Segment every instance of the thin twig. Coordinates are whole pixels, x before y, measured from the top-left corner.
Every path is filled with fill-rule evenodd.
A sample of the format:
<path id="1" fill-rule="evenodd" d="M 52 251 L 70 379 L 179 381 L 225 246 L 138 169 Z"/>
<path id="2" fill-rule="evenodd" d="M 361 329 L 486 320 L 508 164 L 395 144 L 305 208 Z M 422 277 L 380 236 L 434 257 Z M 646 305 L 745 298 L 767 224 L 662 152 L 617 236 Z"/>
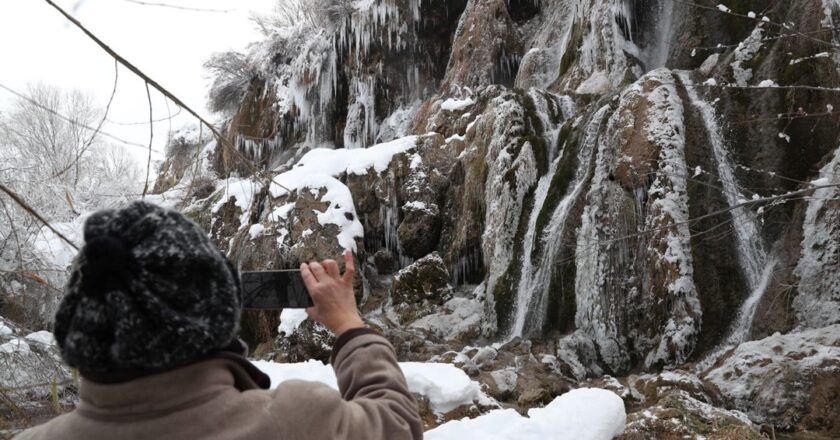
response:
<path id="1" fill-rule="evenodd" d="M 174 5 L 163 3 L 148 2 L 137 0 L 123 0 L 128 2 L 133 3 L 144 6 L 148 6 L 163 7 L 181 10 L 197 12 L 229 13 L 235 10 L 233 9 L 224 10 L 216 9 L 199 8 L 182 6 L 178 5 Z"/>
<path id="2" fill-rule="evenodd" d="M 149 109 L 150 128 L 149 149 L 146 171 L 146 178 L 144 187 L 141 199 L 145 199 L 148 189 L 150 172 L 151 160 L 152 146 L 154 135 L 153 111 L 153 107 L 150 94 L 149 83 L 145 82 L 145 87 L 147 94 Z"/>
<path id="3" fill-rule="evenodd" d="M 146 120 L 143 121 L 127 122 L 122 122 L 114 121 L 108 118 L 108 122 L 115 125 L 129 126 L 134 125 L 146 125 L 150 122 Z M 183 109 L 179 105 L 176 112 L 165 118 L 160 118 L 153 121 L 154 123 L 170 120 L 176 117 L 181 113 Z"/>

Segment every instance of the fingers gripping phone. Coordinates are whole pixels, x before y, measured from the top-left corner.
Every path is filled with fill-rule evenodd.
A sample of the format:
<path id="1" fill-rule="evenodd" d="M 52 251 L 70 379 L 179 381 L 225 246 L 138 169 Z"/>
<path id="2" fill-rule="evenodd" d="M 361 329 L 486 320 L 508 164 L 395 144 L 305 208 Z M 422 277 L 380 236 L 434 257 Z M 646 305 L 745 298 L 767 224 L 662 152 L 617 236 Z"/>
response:
<path id="1" fill-rule="evenodd" d="M 303 281 L 300 270 L 291 269 L 291 270 L 241 272 L 243 308 L 250 309 L 271 309 L 304 308 L 312 307 L 314 304 Z"/>

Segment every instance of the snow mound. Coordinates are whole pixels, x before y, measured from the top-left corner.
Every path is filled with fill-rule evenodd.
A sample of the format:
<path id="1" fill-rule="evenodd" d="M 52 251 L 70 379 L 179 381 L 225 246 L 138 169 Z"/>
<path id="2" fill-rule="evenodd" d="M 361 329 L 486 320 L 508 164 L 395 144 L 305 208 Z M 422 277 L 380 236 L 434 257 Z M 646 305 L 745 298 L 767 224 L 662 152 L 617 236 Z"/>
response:
<path id="1" fill-rule="evenodd" d="M 578 440 L 609 440 L 623 432 L 626 421 L 626 415 L 623 402 L 616 394 L 606 390 L 585 388 L 571 391 L 557 398 L 544 408 L 535 408 L 528 411 L 528 417 L 523 417 L 513 409 L 495 410 L 477 418 L 449 422 L 425 433 L 426 440 L 450 440 L 472 438 L 490 440 L 514 439 L 519 440 L 543 440 L 547 439 Z"/>
<path id="2" fill-rule="evenodd" d="M 30 347 L 24 339 L 20 338 L 16 338 L 9 341 L 1 345 L 0 346 L 0 354 L 12 354 L 17 353 L 24 354 L 28 354 L 31 352 Z"/>
<path id="3" fill-rule="evenodd" d="M 283 309 L 280 316 L 280 324 L 277 331 L 288 336 L 294 333 L 296 330 L 308 317 L 305 309 Z"/>
<path id="4" fill-rule="evenodd" d="M 437 413 L 446 413 L 460 406 L 472 404 L 474 401 L 483 400 L 481 391 L 478 383 L 470 379 L 464 371 L 450 364 L 436 363 L 405 362 L 400 364 L 408 382 L 409 388 L 412 392 L 428 397 L 433 410 Z"/>
<path id="5" fill-rule="evenodd" d="M 437 413 L 445 413 L 463 405 L 471 404 L 476 401 L 489 402 L 490 399 L 483 395 L 477 382 L 471 380 L 463 371 L 451 364 L 405 362 L 399 364 L 406 377 L 410 391 L 428 398 L 432 408 Z M 252 361 L 256 366 L 271 378 L 271 389 L 275 388 L 284 381 L 296 379 L 323 383 L 338 390 L 337 380 L 334 371 L 330 365 L 326 365 L 316 360 L 310 360 L 305 362 L 284 364 L 266 361 Z"/>
<path id="6" fill-rule="evenodd" d="M 31 333 L 25 336 L 26 341 L 31 342 L 37 343 L 48 346 L 56 344 L 53 334 L 51 332 L 42 330 L 37 332 Z"/>
<path id="7" fill-rule="evenodd" d="M 473 105 L 475 102 L 472 98 L 467 98 L 462 100 L 458 100 L 451 98 L 447 98 L 441 105 L 440 109 L 447 111 L 458 111 Z"/>
<path id="8" fill-rule="evenodd" d="M 290 380 L 303 380 L 323 383 L 337 390 L 338 386 L 335 374 L 331 366 L 323 364 L 322 362 L 315 360 L 307 360 L 309 361 L 298 363 L 287 363 L 283 364 L 267 361 L 252 361 L 252 363 L 271 378 L 271 389 L 275 389 L 283 382 Z"/>
<path id="9" fill-rule="evenodd" d="M 301 172 L 308 174 L 322 174 L 336 177 L 345 172 L 350 174 L 365 175 L 371 167 L 379 174 L 388 167 L 394 155 L 413 149 L 416 145 L 418 136 L 408 136 L 366 148 L 354 149 L 339 149 L 319 148 L 311 150 L 301 158 L 290 173 Z"/>

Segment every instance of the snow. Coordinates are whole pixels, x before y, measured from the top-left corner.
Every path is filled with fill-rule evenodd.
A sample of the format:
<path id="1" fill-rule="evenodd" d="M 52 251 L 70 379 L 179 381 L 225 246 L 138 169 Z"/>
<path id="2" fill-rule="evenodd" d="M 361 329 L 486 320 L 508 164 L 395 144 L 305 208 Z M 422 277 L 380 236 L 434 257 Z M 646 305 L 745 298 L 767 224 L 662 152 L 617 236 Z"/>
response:
<path id="1" fill-rule="evenodd" d="M 452 340 L 471 333 L 480 328 L 483 314 L 483 303 L 480 301 L 456 297 L 444 304 L 444 311 L 437 313 L 427 315 L 420 318 L 410 324 L 410 328 L 417 328 L 426 330 L 436 335 L 444 340 Z"/>
<path id="2" fill-rule="evenodd" d="M 731 13 L 731 9 L 726 6 L 722 4 L 718 4 L 717 7 L 718 10 L 725 13 Z"/>
<path id="3" fill-rule="evenodd" d="M 606 74 L 601 71 L 595 71 L 583 82 L 578 87 L 575 92 L 579 94 L 602 94 L 608 92 L 612 84 Z"/>
<path id="4" fill-rule="evenodd" d="M 247 179 L 229 178 L 218 183 L 217 187 L 224 189 L 223 196 L 212 206 L 211 213 L 216 214 L 221 208 L 233 198 L 235 205 L 241 210 L 240 221 L 240 225 L 247 225 L 249 221 L 251 205 L 255 194 L 259 192 L 262 186 L 260 183 Z"/>
<path id="5" fill-rule="evenodd" d="M 428 209 L 427 204 L 421 201 L 410 201 L 412 202 L 407 202 L 404 206 L 404 208 L 407 208 L 413 210 L 426 210 Z"/>
<path id="6" fill-rule="evenodd" d="M 759 87 L 778 87 L 778 85 L 775 81 L 771 80 L 767 79 L 769 80 L 764 80 L 759 83 L 758 86 Z"/>
<path id="7" fill-rule="evenodd" d="M 460 406 L 471 404 L 475 401 L 483 400 L 483 396 L 478 383 L 470 379 L 464 371 L 450 364 L 436 363 L 404 362 L 399 364 L 404 373 L 410 390 L 428 398 L 433 410 L 437 413 L 446 413 Z"/>
<path id="8" fill-rule="evenodd" d="M 0 336 L 8 336 L 13 334 L 13 330 L 9 327 L 4 324 L 0 323 Z"/>
<path id="9" fill-rule="evenodd" d="M 477 418 L 451 421 L 425 433 L 424 439 L 432 440 L 480 439 L 493 440 L 542 440 L 551 439 L 574 440 L 609 440 L 623 432 L 626 421 L 626 415 L 623 401 L 614 393 L 605 390 L 584 388 L 573 390 L 556 398 L 544 408 L 529 409 L 527 417 L 522 416 L 513 409 L 495 410 Z"/>
<path id="10" fill-rule="evenodd" d="M 26 354 L 30 353 L 30 347 L 27 343 L 23 338 L 17 338 L 10 341 L 0 345 L 0 354 L 14 354 L 12 353 Z"/>
<path id="11" fill-rule="evenodd" d="M 280 220 L 286 220 L 290 211 L 295 208 L 296 204 L 294 203 L 288 203 L 276 208 L 270 213 L 268 217 L 269 221 L 276 222 Z"/>
<path id="12" fill-rule="evenodd" d="M 277 388 L 277 386 L 283 382 L 290 380 L 303 380 L 323 383 L 337 390 L 338 386 L 336 377 L 332 367 L 316 360 L 308 360 L 308 361 L 297 363 L 278 363 L 267 361 L 252 361 L 252 363 L 271 378 L 271 389 Z"/>
<path id="13" fill-rule="evenodd" d="M 280 317 L 280 324 L 278 328 L 278 332 L 287 336 L 293 334 L 296 330 L 308 317 L 308 315 L 305 309 L 292 309 L 288 308 L 282 310 Z"/>
<path id="14" fill-rule="evenodd" d="M 64 269 L 68 267 L 78 252 L 48 228 L 44 225 L 35 238 L 34 245 L 35 250 L 48 262 L 56 268 Z M 81 242 L 83 225 L 89 213 L 86 213 L 69 222 L 52 223 L 53 227 L 66 237 L 77 245 Z"/>
<path id="15" fill-rule="evenodd" d="M 703 82 L 703 85 L 710 86 L 712 86 L 713 87 L 718 85 L 717 80 L 713 78 L 710 78 Z"/>
<path id="16" fill-rule="evenodd" d="M 325 148 L 313 149 L 303 156 L 291 170 L 275 176 L 269 190 L 273 198 L 285 196 L 290 191 L 312 190 L 316 195 L 321 188 L 327 190 L 319 199 L 328 203 L 326 210 L 317 214 L 319 224 L 324 225 L 332 224 L 338 226 L 340 232 L 337 237 L 339 244 L 345 249 L 356 250 L 356 238 L 364 237 L 364 229 L 356 213 L 352 195 L 348 187 L 336 178 L 345 173 L 359 175 L 367 174 L 370 169 L 380 173 L 386 170 L 394 155 L 408 151 L 416 147 L 418 136 L 409 136 L 366 148 L 336 150 Z M 270 215 L 274 218 L 285 218 L 292 207 L 287 204 L 278 208 Z"/>
<path id="17" fill-rule="evenodd" d="M 739 43 L 733 53 L 735 61 L 731 65 L 735 81 L 738 86 L 743 87 L 748 86 L 748 82 L 752 79 L 753 73 L 752 68 L 745 68 L 745 64 L 749 64 L 753 58 L 763 46 L 764 36 L 764 30 L 760 23 L 746 39 Z"/>
<path id="18" fill-rule="evenodd" d="M 468 98 L 459 100 L 451 98 L 446 99 L 441 105 L 441 109 L 447 111 L 456 111 L 464 109 L 473 105 L 475 102 L 472 98 L 468 97 Z"/>
<path id="19" fill-rule="evenodd" d="M 780 426 L 779 421 L 768 418 L 785 417 L 784 413 L 797 418 L 799 413 L 791 408 L 804 408 L 810 404 L 813 378 L 837 373 L 836 361 L 840 358 L 840 324 L 817 329 L 782 335 L 777 333 L 761 340 L 743 343 L 701 378 L 713 383 L 728 398 L 732 400 L 736 408 L 743 411 L 756 423 L 772 423 Z"/>
<path id="20" fill-rule="evenodd" d="M 262 224 L 256 223 L 258 224 L 251 225 L 249 229 L 249 231 L 250 239 L 253 240 L 262 235 L 265 230 L 265 228 Z"/>
<path id="21" fill-rule="evenodd" d="M 510 367 L 500 370 L 492 371 L 490 374 L 498 389 L 502 393 L 513 391 L 516 386 L 518 378 L 515 368 Z"/>
<path id="22" fill-rule="evenodd" d="M 477 401 L 484 402 L 490 401 L 480 390 L 478 382 L 473 381 L 460 369 L 451 364 L 435 363 L 404 362 L 399 364 L 407 380 L 410 391 L 428 398 L 434 412 L 441 414 L 448 412 L 460 406 L 472 404 Z M 322 363 L 316 360 L 310 360 L 305 362 L 285 364 L 266 361 L 252 361 L 256 366 L 270 377 L 272 390 L 284 381 L 296 379 L 323 383 L 333 388 L 338 389 L 337 379 L 331 366 Z"/>
<path id="23" fill-rule="evenodd" d="M 419 136 L 408 136 L 362 149 L 340 149 L 336 150 L 325 148 L 314 149 L 303 156 L 290 173 L 300 169 L 307 174 L 322 174 L 332 176 L 338 176 L 345 172 L 350 174 L 361 175 L 367 174 L 368 170 L 373 168 L 378 174 L 386 170 L 394 155 L 412 150 L 416 145 Z"/>
<path id="24" fill-rule="evenodd" d="M 445 143 L 450 143 L 454 141 L 461 141 L 461 142 L 465 141 L 466 137 L 465 135 L 460 135 L 456 133 L 445 139 Z"/>
<path id="25" fill-rule="evenodd" d="M 701 65 L 698 69 L 703 75 L 709 75 L 718 63 L 720 57 L 720 53 L 714 53 L 705 59 Z"/>
<path id="26" fill-rule="evenodd" d="M 28 341 L 44 345 L 55 345 L 55 340 L 53 335 L 50 331 L 41 331 L 31 333 L 24 338 Z"/>

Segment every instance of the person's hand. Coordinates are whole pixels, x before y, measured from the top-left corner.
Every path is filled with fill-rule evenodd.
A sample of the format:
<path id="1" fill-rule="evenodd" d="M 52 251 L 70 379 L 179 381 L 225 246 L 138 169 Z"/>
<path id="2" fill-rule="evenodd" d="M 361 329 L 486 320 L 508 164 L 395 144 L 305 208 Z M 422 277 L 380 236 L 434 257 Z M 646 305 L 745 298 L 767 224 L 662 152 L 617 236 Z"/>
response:
<path id="1" fill-rule="evenodd" d="M 355 265 L 351 251 L 347 250 L 344 252 L 345 272 L 341 275 L 337 262 L 329 259 L 322 262 L 302 263 L 300 268 L 303 280 L 315 305 L 306 310 L 309 317 L 323 324 L 337 336 L 352 328 L 365 327 L 359 315 L 352 285 L 355 272 Z"/>

